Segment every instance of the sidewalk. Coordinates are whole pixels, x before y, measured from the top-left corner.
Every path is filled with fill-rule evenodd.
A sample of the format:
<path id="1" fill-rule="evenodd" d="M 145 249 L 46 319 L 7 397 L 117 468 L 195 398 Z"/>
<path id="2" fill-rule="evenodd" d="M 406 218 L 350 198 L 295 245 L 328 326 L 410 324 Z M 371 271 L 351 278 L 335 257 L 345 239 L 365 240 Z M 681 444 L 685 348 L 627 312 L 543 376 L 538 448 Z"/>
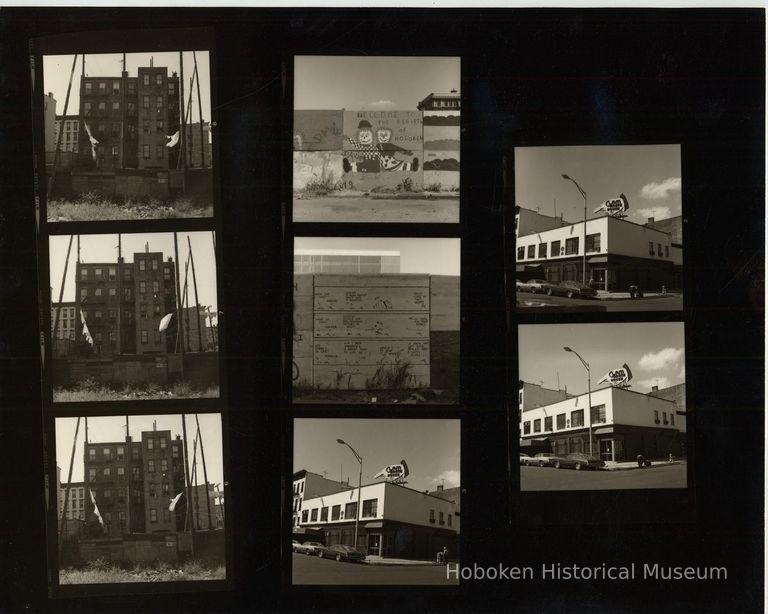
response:
<path id="1" fill-rule="evenodd" d="M 606 461 L 603 470 L 615 471 L 620 470 L 624 470 L 643 469 L 638 466 L 636 461 L 619 462 L 611 461 Z M 663 461 L 653 461 L 650 467 L 645 467 L 645 469 L 656 467 L 682 464 L 680 460 L 671 462 L 661 460 Z"/>
<path id="2" fill-rule="evenodd" d="M 408 559 L 386 558 L 369 554 L 363 562 L 370 565 L 417 566 L 435 566 L 439 564 L 434 561 L 414 560 Z"/>
<path id="3" fill-rule="evenodd" d="M 598 289 L 596 298 L 600 300 L 629 300 L 630 296 L 629 292 L 611 292 Z M 676 297 L 680 294 L 669 292 L 663 294 L 660 292 L 644 292 L 642 298 L 636 298 L 631 300 L 642 300 L 648 298 L 671 297 Z"/>

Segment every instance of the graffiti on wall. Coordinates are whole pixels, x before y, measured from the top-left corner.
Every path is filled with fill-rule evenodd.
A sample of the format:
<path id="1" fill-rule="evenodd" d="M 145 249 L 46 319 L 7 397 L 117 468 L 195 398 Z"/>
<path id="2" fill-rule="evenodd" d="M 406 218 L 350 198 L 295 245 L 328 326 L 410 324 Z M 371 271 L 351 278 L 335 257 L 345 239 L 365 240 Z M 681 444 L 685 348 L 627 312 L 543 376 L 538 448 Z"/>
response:
<path id="1" fill-rule="evenodd" d="M 372 173 L 402 171 L 418 171 L 421 163 L 423 145 L 422 114 L 418 111 L 344 111 L 344 172 L 361 173 Z"/>

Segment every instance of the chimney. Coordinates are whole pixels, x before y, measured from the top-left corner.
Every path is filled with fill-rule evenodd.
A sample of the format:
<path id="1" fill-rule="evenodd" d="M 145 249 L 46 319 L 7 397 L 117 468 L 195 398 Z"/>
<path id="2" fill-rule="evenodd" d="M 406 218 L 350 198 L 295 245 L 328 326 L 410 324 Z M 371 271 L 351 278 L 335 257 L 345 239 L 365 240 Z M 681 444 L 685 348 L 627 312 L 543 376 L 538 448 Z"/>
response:
<path id="1" fill-rule="evenodd" d="M 653 385 L 652 388 L 652 392 L 657 392 L 658 390 L 658 385 Z"/>
<path id="2" fill-rule="evenodd" d="M 440 492 L 444 490 L 444 485 L 442 484 L 438 485 L 437 486 L 437 491 Z"/>
<path id="3" fill-rule="evenodd" d="M 649 217 L 647 223 L 649 224 L 654 223 L 655 219 L 654 217 Z"/>

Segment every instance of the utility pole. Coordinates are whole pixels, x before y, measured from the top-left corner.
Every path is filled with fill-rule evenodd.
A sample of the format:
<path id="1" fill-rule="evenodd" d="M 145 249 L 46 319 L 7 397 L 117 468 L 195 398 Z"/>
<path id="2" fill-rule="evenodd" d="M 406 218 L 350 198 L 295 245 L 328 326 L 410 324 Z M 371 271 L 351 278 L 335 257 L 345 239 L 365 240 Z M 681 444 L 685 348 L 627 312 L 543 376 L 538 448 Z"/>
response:
<path id="1" fill-rule="evenodd" d="M 190 238 L 187 234 L 190 261 L 192 269 L 193 285 L 195 295 L 196 313 L 198 332 L 199 351 L 203 352 L 203 332 L 201 328 L 200 307 L 197 287 L 194 261 Z"/>
<path id="2" fill-rule="evenodd" d="M 181 150 L 182 176 L 182 190 L 185 195 L 186 193 L 187 148 L 186 129 L 184 99 L 184 77 L 183 52 L 179 52 L 180 71 L 179 86 L 180 94 L 179 111 L 181 118 L 180 142 Z"/>
<path id="3" fill-rule="evenodd" d="M 181 296 L 179 274 L 178 246 L 177 233 L 174 231 L 175 272 L 176 298 L 177 332 L 177 346 L 181 351 L 181 373 L 182 379 L 184 374 L 184 349 L 182 340 L 183 338 L 183 327 L 181 315 Z M 185 440 L 185 447 L 186 445 L 186 438 Z"/>
<path id="4" fill-rule="evenodd" d="M 126 523 L 127 533 L 131 534 L 131 503 L 132 491 L 131 470 L 132 442 L 129 429 L 129 417 L 126 413 L 126 437 L 125 435 L 126 449 L 125 455 L 126 461 L 127 487 L 126 498 Z"/>
<path id="5" fill-rule="evenodd" d="M 118 285 L 117 294 L 117 323 L 116 346 L 117 354 L 120 355 L 122 348 L 122 328 L 121 324 L 122 312 L 122 261 L 121 238 L 121 234 L 118 233 L 118 259 L 116 271 Z"/>
<path id="6" fill-rule="evenodd" d="M 199 74 L 196 59 L 196 53 L 193 49 L 193 59 L 195 68 L 194 68 L 197 87 L 198 108 L 199 112 L 200 133 L 201 153 L 201 168 L 205 168 L 205 152 L 204 131 L 203 127 L 202 104 L 200 90 Z"/>
<path id="7" fill-rule="evenodd" d="M 62 118 L 60 125 L 58 138 L 56 144 L 52 171 L 48 183 L 48 187 L 46 196 L 48 201 L 50 199 L 51 193 L 55 180 L 55 176 L 60 154 L 61 142 L 62 144 L 64 129 L 64 123 L 67 113 L 71 90 L 72 82 L 76 65 L 77 58 L 77 54 L 75 54 L 73 60 L 67 91 Z M 55 108 L 54 110 L 54 122 L 55 120 Z"/>
<path id="8" fill-rule="evenodd" d="M 195 418 L 198 431 L 198 436 L 200 444 L 203 469 L 205 485 L 206 485 L 206 498 L 208 521 L 208 525 L 209 529 L 213 528 L 210 504 L 210 497 L 208 493 L 208 481 L 206 464 L 204 450 L 202 434 L 200 428 L 198 416 L 196 413 Z"/>
<path id="9" fill-rule="evenodd" d="M 183 446 L 185 485 L 187 507 L 187 519 L 191 520 L 191 507 L 192 501 L 190 495 L 190 478 L 188 464 L 188 457 L 187 434 L 185 414 L 181 413 L 182 418 L 183 440 L 184 438 Z M 191 531 L 192 554 L 194 557 L 194 533 L 195 533 L 193 524 L 190 522 L 189 526 Z"/>
<path id="10" fill-rule="evenodd" d="M 55 341 L 57 333 L 58 327 L 59 316 L 61 309 L 61 305 L 63 297 L 65 283 L 71 249 L 73 241 L 74 235 L 70 235 L 70 236 L 62 279 L 58 302 L 55 312 L 54 322 L 52 334 L 52 346 Z"/>
<path id="11" fill-rule="evenodd" d="M 66 510 L 71 487 L 72 473 L 77 441 L 77 435 L 78 435 L 81 418 L 79 416 L 77 420 L 75 433 L 73 438 L 73 442 L 69 469 L 68 473 L 67 486 L 65 490 L 65 494 L 62 509 L 59 532 L 59 540 L 61 544 L 61 538 L 64 534 L 66 525 Z M 56 498 L 58 501 L 58 491 L 56 494 Z"/>

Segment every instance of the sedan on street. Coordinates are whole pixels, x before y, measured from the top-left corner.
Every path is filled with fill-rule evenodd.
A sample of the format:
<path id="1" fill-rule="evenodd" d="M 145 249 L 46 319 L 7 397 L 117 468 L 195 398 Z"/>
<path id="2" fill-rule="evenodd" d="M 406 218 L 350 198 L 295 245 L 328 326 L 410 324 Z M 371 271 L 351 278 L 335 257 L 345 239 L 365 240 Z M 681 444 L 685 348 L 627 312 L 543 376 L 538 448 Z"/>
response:
<path id="1" fill-rule="evenodd" d="M 299 553 L 303 553 L 307 554 L 307 547 L 306 545 L 301 543 L 296 540 L 292 540 L 292 548 L 293 552 Z"/>
<path id="2" fill-rule="evenodd" d="M 540 467 L 551 466 L 556 456 L 552 453 L 538 453 L 532 458 L 531 458 L 527 464 L 532 465 L 536 465 Z"/>
<path id="3" fill-rule="evenodd" d="M 306 554 L 311 555 L 318 555 L 326 547 L 322 544 L 314 541 L 306 542 L 304 544 Z"/>
<path id="4" fill-rule="evenodd" d="M 520 463 L 520 465 L 528 465 L 532 458 L 531 456 L 525 453 L 520 453 L 519 457 Z"/>
<path id="5" fill-rule="evenodd" d="M 318 556 L 321 558 L 335 558 L 336 561 L 361 562 L 365 560 L 366 556 L 352 547 L 347 545 L 338 544 L 324 548 L 320 551 Z"/>
<path id="6" fill-rule="evenodd" d="M 563 457 L 559 456 L 555 456 L 552 460 L 552 464 L 556 469 L 573 467 L 575 470 L 588 469 L 597 469 L 605 466 L 605 462 L 598 458 L 581 453 L 572 453 Z"/>

